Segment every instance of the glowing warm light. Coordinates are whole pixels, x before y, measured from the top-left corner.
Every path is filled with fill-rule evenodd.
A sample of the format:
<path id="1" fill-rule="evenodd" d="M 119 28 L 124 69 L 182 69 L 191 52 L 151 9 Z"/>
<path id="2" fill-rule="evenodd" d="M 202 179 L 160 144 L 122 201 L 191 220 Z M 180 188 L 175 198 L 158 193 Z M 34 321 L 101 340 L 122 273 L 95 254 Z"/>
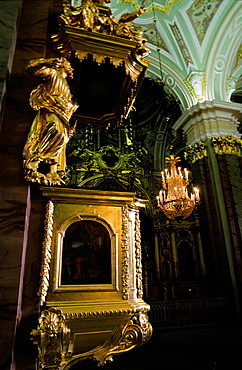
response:
<path id="1" fill-rule="evenodd" d="M 169 171 L 167 168 L 161 172 L 162 182 L 162 186 L 164 190 L 160 190 L 157 200 L 158 205 L 169 219 L 175 219 L 179 221 L 188 217 L 193 211 L 195 207 L 200 201 L 199 194 L 199 189 L 194 187 L 193 189 L 193 193 L 189 196 L 187 188 L 189 184 L 188 176 L 189 172 L 186 168 L 182 171 L 181 166 L 177 168 L 177 164 L 180 160 L 180 157 L 176 157 L 172 154 L 170 157 L 166 157 L 166 161 L 171 165 Z"/>

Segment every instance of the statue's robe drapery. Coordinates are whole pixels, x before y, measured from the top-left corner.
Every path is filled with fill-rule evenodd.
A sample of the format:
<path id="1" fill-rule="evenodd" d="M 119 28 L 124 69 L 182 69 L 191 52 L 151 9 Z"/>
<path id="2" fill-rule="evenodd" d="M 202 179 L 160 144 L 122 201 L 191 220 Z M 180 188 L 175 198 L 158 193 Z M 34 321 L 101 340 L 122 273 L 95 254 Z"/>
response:
<path id="1" fill-rule="evenodd" d="M 59 70 L 45 65 L 45 60 L 38 59 L 30 62 L 27 69 L 30 73 L 43 78 L 45 81 L 32 91 L 30 97 L 30 104 L 32 108 L 38 111 L 38 112 L 32 124 L 24 150 L 25 166 L 31 169 L 31 163 L 38 163 L 41 161 L 52 164 L 58 163 L 58 171 L 65 171 L 65 147 L 71 134 L 71 129 L 69 123 L 70 118 L 77 108 L 77 105 L 73 102 L 69 87 L 63 73 L 63 68 Z"/>

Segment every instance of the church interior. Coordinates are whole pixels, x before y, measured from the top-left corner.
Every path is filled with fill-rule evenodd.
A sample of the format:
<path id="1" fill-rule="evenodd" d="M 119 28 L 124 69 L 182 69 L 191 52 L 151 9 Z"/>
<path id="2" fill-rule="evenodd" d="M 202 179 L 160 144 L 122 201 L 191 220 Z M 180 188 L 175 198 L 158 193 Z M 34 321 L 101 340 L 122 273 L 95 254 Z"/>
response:
<path id="1" fill-rule="evenodd" d="M 234 369 L 240 362 L 242 291 L 242 25 L 242 4 L 240 0 L 2 0 L 0 4 L 0 111 L 0 179 L 1 183 L 0 224 L 0 370 L 59 369 L 95 369 L 98 365 L 108 370 L 197 369 L 209 370 Z"/>

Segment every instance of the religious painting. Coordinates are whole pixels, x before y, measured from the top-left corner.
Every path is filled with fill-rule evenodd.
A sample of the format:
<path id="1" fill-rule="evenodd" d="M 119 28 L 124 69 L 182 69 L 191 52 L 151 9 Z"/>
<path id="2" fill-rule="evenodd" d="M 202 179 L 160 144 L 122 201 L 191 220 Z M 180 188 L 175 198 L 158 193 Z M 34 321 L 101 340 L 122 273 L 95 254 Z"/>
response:
<path id="1" fill-rule="evenodd" d="M 111 240 L 107 228 L 99 222 L 88 220 L 74 222 L 67 228 L 63 242 L 62 274 L 61 281 L 61 285 L 72 285 L 95 284 L 111 284 Z"/>

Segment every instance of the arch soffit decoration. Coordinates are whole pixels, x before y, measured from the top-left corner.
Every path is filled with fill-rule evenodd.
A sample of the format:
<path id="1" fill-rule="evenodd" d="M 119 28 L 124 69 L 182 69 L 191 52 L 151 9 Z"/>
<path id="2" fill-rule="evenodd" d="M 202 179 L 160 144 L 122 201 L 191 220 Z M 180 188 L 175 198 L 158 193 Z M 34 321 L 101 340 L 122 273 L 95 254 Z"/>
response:
<path id="1" fill-rule="evenodd" d="M 242 9 L 240 1 L 236 1 L 230 12 L 227 16 L 222 27 L 217 31 L 217 36 L 212 45 L 206 68 L 207 81 L 213 82 L 216 81 L 216 84 L 212 83 L 208 84 L 207 89 L 207 100 L 214 100 L 212 99 L 230 101 L 231 94 L 234 90 L 235 83 L 242 73 L 242 43 L 241 39 L 242 27 Z"/>
<path id="2" fill-rule="evenodd" d="M 216 99 L 229 101 L 230 96 L 234 87 L 234 83 L 242 72 L 241 51 L 242 11 L 240 1 L 234 0 L 201 0 L 161 0 L 157 1 L 153 0 L 112 0 L 111 6 L 113 15 L 118 19 L 123 13 L 137 10 L 140 6 L 145 5 L 146 12 L 133 22 L 142 28 L 145 36 L 148 40 L 147 44 L 152 53 L 147 58 L 150 62 L 150 66 L 146 75 L 152 78 L 160 78 L 160 70 L 154 22 L 153 4 L 154 4 L 158 36 L 163 77 L 167 85 L 180 101 L 182 110 L 188 109 L 199 101 Z M 194 90 L 194 83 L 199 91 Z M 203 85 L 199 90 L 199 83 Z M 78 0 L 73 0 L 77 5 Z"/>

